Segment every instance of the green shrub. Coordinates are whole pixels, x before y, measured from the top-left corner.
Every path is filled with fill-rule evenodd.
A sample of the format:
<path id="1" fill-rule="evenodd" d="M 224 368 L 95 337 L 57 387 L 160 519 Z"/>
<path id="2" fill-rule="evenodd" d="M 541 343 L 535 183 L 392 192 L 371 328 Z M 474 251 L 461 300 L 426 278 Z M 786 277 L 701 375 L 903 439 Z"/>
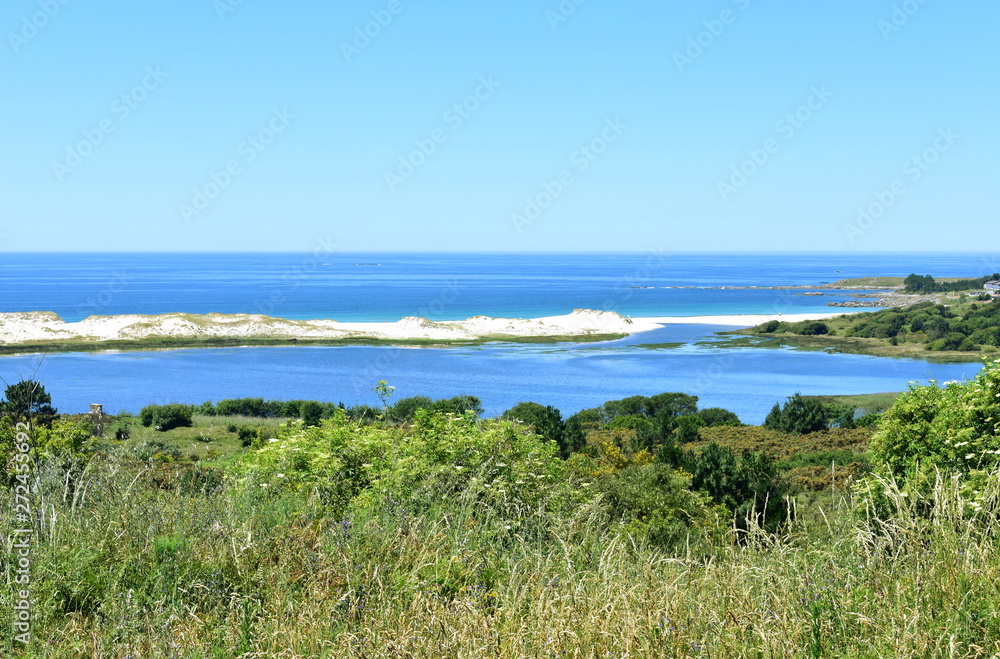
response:
<path id="1" fill-rule="evenodd" d="M 554 442 L 562 448 L 565 426 L 560 411 L 551 406 L 545 406 L 532 402 L 522 402 L 501 414 L 500 418 L 505 420 L 518 421 L 528 426 L 532 431 L 548 440 Z"/>
<path id="2" fill-rule="evenodd" d="M 690 489 L 690 477 L 662 464 L 633 465 L 602 478 L 596 484 L 597 491 L 602 495 L 611 520 L 619 525 L 619 533 L 645 541 L 664 550 L 680 552 L 690 545 L 697 547 L 710 541 L 719 528 L 722 517 L 706 496 Z"/>
<path id="3" fill-rule="evenodd" d="M 770 430 L 777 430 L 797 434 L 805 434 L 827 429 L 832 425 L 849 428 L 853 426 L 853 408 L 842 406 L 828 405 L 814 399 L 802 397 L 798 392 L 788 399 L 784 405 L 776 404 L 764 420 L 763 427 Z"/>
<path id="4" fill-rule="evenodd" d="M 965 474 L 970 477 L 994 468 L 1000 454 L 1000 360 L 989 361 L 974 379 L 964 382 L 949 382 L 942 389 L 935 380 L 926 385 L 911 385 L 882 416 L 878 428 L 871 440 L 870 457 L 874 471 L 882 477 L 897 479 L 906 486 L 921 490 L 932 486 L 937 472 Z"/>
<path id="5" fill-rule="evenodd" d="M 179 427 L 192 427 L 192 418 L 194 411 L 194 407 L 190 405 L 176 404 L 168 404 L 166 405 L 150 405 L 143 408 L 139 414 L 139 421 L 145 427 L 152 427 L 160 431 L 167 431 Z"/>
<path id="6" fill-rule="evenodd" d="M 797 334 L 808 336 L 817 335 L 824 335 L 829 333 L 829 328 L 825 323 L 819 322 L 809 322 L 800 327 Z"/>
<path id="7" fill-rule="evenodd" d="M 703 408 L 696 413 L 701 418 L 705 426 L 713 427 L 716 426 L 741 426 L 742 423 L 736 414 L 723 408 L 717 407 Z"/>
<path id="8" fill-rule="evenodd" d="M 400 399 L 390 408 L 390 416 L 394 419 L 400 421 L 412 421 L 418 411 L 422 409 L 430 409 L 433 404 L 433 400 L 425 396 L 413 396 Z"/>

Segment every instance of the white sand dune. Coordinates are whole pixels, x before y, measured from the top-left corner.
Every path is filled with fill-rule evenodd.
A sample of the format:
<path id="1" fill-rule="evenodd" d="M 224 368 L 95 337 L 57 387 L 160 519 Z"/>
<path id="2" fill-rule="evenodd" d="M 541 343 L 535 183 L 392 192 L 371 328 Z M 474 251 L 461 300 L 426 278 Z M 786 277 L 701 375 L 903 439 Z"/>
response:
<path id="1" fill-rule="evenodd" d="M 581 336 L 596 334 L 627 334 L 661 327 L 658 323 L 642 319 L 627 319 L 614 312 L 577 310 L 567 315 L 533 319 L 513 319 L 476 316 L 465 320 L 433 322 L 423 318 L 407 317 L 395 322 L 348 323 L 331 320 L 292 320 L 252 314 L 186 314 L 91 316 L 77 322 L 66 322 L 53 312 L 0 313 L 0 343 L 13 344 L 46 341 L 115 341 L 148 338 L 276 338 L 328 339 L 349 338 L 464 340 L 490 337 Z"/>
<path id="2" fill-rule="evenodd" d="M 354 323 L 331 320 L 292 320 L 253 314 L 185 314 L 93 316 L 68 324 L 53 312 L 0 313 L 0 344 L 35 343 L 49 341 L 82 342 L 118 341 L 151 338 L 339 339 L 345 338 L 463 340 L 511 337 L 584 336 L 598 334 L 631 334 L 655 329 L 672 324 L 701 324 L 748 327 L 774 319 L 794 321 L 840 315 L 843 311 L 824 315 L 746 315 L 638 318 L 624 318 L 616 312 L 578 309 L 569 314 L 532 319 L 517 319 L 477 316 L 458 321 L 430 321 L 423 318 L 407 317 L 395 322 Z"/>

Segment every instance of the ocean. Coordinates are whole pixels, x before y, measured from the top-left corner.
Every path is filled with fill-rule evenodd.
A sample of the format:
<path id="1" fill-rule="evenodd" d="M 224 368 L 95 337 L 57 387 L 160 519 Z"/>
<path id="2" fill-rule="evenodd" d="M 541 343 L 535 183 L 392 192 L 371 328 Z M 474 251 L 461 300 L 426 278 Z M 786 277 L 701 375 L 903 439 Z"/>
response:
<path id="1" fill-rule="evenodd" d="M 806 291 L 740 287 L 814 286 L 848 277 L 891 275 L 980 276 L 999 269 L 991 257 L 941 254 L 758 255 L 632 254 L 401 254 L 340 253 L 325 248 L 309 254 L 221 253 L 5 254 L 0 259 L 0 311 L 53 311 L 69 322 L 95 314 L 188 312 L 259 313 L 296 319 L 329 318 L 345 321 L 393 321 L 409 315 L 449 321 L 476 315 L 527 318 L 568 313 L 576 308 L 602 309 L 633 316 L 672 316 L 769 313 L 830 313 L 828 302 L 850 299 L 850 292 L 823 291 L 824 296 L 804 296 Z M 719 349 L 711 344 L 718 327 L 676 325 L 616 341 L 591 344 L 492 344 L 471 348 L 402 348 L 369 346 L 244 348 L 28 355 L 0 357 L 0 373 L 7 381 L 36 372 L 61 412 L 83 412 L 91 402 L 102 402 L 108 411 L 136 410 L 149 403 L 188 402 L 247 396 L 283 399 L 310 398 L 355 404 L 378 402 L 370 388 L 383 379 L 396 386 L 396 396 L 473 394 L 481 398 L 489 416 L 526 399 L 555 406 L 567 414 L 627 395 L 680 391 L 699 395 L 702 405 L 730 408 L 746 422 L 759 423 L 773 404 L 793 394 L 837 394 L 903 390 L 910 381 L 961 379 L 975 374 L 979 364 L 933 364 L 921 361 L 774 349 Z"/>

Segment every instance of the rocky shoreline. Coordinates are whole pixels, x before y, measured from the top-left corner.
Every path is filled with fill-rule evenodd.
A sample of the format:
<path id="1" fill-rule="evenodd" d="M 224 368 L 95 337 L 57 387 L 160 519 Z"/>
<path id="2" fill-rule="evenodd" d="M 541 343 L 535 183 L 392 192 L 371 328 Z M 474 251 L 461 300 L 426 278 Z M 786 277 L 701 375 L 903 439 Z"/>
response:
<path id="1" fill-rule="evenodd" d="M 870 293 L 856 295 L 854 300 L 839 302 L 830 302 L 826 306 L 856 308 L 868 307 L 885 308 L 908 306 L 926 301 L 939 302 L 939 298 L 932 296 L 897 294 Z"/>

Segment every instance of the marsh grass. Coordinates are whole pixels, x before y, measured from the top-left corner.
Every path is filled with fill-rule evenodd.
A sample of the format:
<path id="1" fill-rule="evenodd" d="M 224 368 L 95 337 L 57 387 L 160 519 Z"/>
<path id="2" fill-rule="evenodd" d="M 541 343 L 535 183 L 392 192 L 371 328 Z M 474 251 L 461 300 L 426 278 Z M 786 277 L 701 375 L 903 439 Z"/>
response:
<path id="1" fill-rule="evenodd" d="M 385 499 L 343 519 L 329 518 L 314 498 L 296 493 L 271 497 L 258 487 L 197 489 L 176 481 L 158 483 L 149 467 L 109 457 L 71 466 L 51 462 L 38 465 L 39 534 L 32 554 L 33 646 L 27 653 L 3 641 L 11 656 L 96 657 L 988 657 L 1000 654 L 1000 487 L 996 476 L 978 500 L 968 500 L 956 480 L 940 477 L 929 500 L 912 501 L 892 482 L 882 488 L 894 514 L 880 519 L 842 493 L 800 498 L 797 518 L 776 538 L 755 527 L 708 550 L 689 548 L 669 555 L 616 532 L 616 524 L 592 504 L 561 515 L 512 505 L 501 513 L 472 496 L 426 492 L 418 513 L 406 502 Z M 0 624 L 9 631 L 13 589 L 9 566 L 0 600 Z M 10 493 L 4 493 L 3 510 L 10 510 Z"/>

